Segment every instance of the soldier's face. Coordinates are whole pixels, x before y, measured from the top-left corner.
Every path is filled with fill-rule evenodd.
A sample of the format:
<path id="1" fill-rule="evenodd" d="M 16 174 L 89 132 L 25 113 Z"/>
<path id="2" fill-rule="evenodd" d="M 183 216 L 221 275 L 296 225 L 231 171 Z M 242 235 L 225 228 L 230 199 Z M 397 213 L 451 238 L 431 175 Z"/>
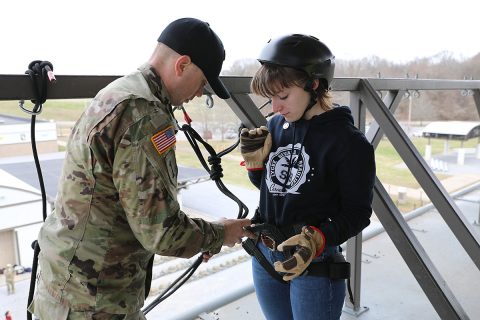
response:
<path id="1" fill-rule="evenodd" d="M 172 105 L 177 106 L 187 103 L 196 97 L 202 97 L 204 88 L 207 83 L 207 81 L 201 69 L 197 67 L 194 63 L 189 63 L 185 68 L 182 73 L 181 80 L 177 89 L 172 95 L 171 100 Z"/>

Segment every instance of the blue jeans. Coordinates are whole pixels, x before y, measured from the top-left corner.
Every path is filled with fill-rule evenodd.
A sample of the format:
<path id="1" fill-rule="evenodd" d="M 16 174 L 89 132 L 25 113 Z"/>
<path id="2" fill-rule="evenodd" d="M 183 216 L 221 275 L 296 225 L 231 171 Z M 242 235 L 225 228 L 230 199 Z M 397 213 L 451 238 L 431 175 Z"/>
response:
<path id="1" fill-rule="evenodd" d="M 273 278 L 258 262 L 253 256 L 252 263 L 253 279 L 257 297 L 263 313 L 266 319 L 271 320 L 288 320 L 292 319 L 305 320 L 327 320 L 340 319 L 345 296 L 346 285 L 344 280 L 331 280 L 325 277 L 309 276 L 300 276 L 289 282 L 281 282 Z M 261 242 L 257 245 L 267 259 L 271 262 L 285 260 L 284 253 L 277 251 L 271 251 Z M 324 253 L 318 257 L 314 259 L 312 263 L 322 261 L 326 257 L 336 251 L 338 247 L 327 247 Z"/>

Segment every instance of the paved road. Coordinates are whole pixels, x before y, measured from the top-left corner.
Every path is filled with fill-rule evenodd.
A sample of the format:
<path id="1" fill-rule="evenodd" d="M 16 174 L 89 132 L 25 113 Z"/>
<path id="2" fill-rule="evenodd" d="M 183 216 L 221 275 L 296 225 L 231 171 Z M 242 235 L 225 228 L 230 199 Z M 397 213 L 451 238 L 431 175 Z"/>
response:
<path id="1" fill-rule="evenodd" d="M 15 287 L 16 293 L 12 295 L 7 295 L 7 289 L 2 280 L 3 283 L 0 287 L 0 319 L 3 319 L 6 311 L 9 309 L 12 315 L 12 319 L 17 320 L 22 319 L 26 319 L 26 311 L 30 281 L 29 278 L 25 280 L 17 281 Z M 4 277 L 2 274 L 0 277 Z"/>
<path id="2" fill-rule="evenodd" d="M 189 186 L 186 190 L 182 190 L 180 194 L 183 206 L 189 208 L 196 210 L 194 211 L 202 212 L 210 216 L 221 218 L 236 218 L 239 212 L 237 204 L 232 200 L 226 196 L 218 189 L 213 181 L 208 181 Z M 227 186 L 227 188 L 249 208 L 249 217 L 253 216 L 254 211 L 258 205 L 259 197 L 259 191 L 253 189 L 249 190 L 244 188 L 232 186 Z"/>

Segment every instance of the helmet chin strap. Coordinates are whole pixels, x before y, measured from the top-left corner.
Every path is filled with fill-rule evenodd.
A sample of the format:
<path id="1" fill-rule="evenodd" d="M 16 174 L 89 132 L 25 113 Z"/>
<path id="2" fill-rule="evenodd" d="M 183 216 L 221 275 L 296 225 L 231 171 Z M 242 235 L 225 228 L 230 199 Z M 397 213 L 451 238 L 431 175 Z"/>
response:
<path id="1" fill-rule="evenodd" d="M 317 96 L 314 90 L 313 89 L 313 80 L 308 80 L 305 85 L 303 89 L 309 93 L 310 93 L 310 101 L 300 119 L 303 119 L 305 115 L 317 102 Z"/>

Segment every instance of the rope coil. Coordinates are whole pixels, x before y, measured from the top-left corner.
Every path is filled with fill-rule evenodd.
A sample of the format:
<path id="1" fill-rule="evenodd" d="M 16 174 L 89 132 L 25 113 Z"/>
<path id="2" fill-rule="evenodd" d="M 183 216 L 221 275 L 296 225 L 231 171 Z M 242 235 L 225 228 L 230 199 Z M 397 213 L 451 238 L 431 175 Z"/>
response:
<path id="1" fill-rule="evenodd" d="M 55 82 L 56 80 L 53 71 L 53 65 L 48 61 L 34 60 L 29 64 L 28 69 L 24 72 L 30 77 L 32 85 L 35 98 L 30 101 L 34 104 L 33 110 L 29 110 L 24 107 L 24 100 L 20 100 L 19 107 L 25 112 L 31 115 L 37 115 L 41 113 L 43 104 L 46 102 L 47 96 L 47 88 L 48 82 Z"/>
<path id="2" fill-rule="evenodd" d="M 48 82 L 53 82 L 56 80 L 53 72 L 53 66 L 49 61 L 34 60 L 29 64 L 28 69 L 25 73 L 30 76 L 31 81 L 35 98 L 31 100 L 34 105 L 33 109 L 29 110 L 24 107 L 24 100 L 19 101 L 19 107 L 25 112 L 31 115 L 31 145 L 40 186 L 42 198 L 42 211 L 43 221 L 45 221 L 47 214 L 47 204 L 45 187 L 36 145 L 35 128 L 36 116 L 41 113 L 43 104 L 47 100 L 48 86 Z M 34 251 L 28 299 L 27 304 L 27 308 L 33 300 L 38 263 L 38 257 L 40 250 L 40 248 L 36 240 L 31 244 Z M 32 320 L 32 315 L 27 309 L 27 319 Z"/>

